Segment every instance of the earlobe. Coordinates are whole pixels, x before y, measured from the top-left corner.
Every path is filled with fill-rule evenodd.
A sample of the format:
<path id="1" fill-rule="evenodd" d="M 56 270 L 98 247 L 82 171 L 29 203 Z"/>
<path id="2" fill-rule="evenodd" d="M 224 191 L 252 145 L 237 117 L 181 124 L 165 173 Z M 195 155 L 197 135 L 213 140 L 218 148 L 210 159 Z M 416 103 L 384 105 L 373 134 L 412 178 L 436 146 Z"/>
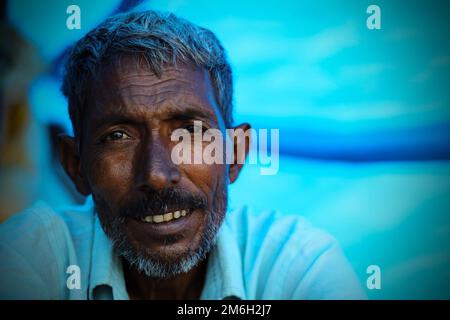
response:
<path id="1" fill-rule="evenodd" d="M 249 123 L 244 123 L 240 125 L 233 128 L 237 133 L 239 130 L 243 130 L 244 135 L 241 139 L 237 138 L 238 134 L 233 137 L 234 153 L 234 157 L 233 163 L 229 167 L 229 179 L 230 183 L 234 183 L 237 179 L 243 167 L 245 160 L 248 155 L 250 147 L 250 131 L 251 127 Z M 245 152 L 242 156 L 242 149 Z"/>
<path id="2" fill-rule="evenodd" d="M 90 189 L 85 179 L 81 170 L 81 166 L 80 159 L 76 142 L 74 138 L 67 135 L 60 135 L 58 138 L 58 149 L 59 153 L 60 161 L 65 171 L 69 176 L 74 183 L 77 189 L 82 195 L 86 196 L 90 194 Z"/>

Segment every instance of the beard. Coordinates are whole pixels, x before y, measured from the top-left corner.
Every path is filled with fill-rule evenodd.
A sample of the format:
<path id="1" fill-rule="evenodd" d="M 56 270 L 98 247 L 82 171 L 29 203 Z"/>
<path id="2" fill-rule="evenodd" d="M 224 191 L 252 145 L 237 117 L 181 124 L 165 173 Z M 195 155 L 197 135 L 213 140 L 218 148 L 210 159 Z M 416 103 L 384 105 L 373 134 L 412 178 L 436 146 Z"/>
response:
<path id="1" fill-rule="evenodd" d="M 206 197 L 190 193 L 176 187 L 155 191 L 149 191 L 143 196 L 137 199 L 131 199 L 123 204 L 116 213 L 102 197 L 94 195 L 95 206 L 103 229 L 112 242 L 115 251 L 132 267 L 149 277 L 156 278 L 169 278 L 189 271 L 205 259 L 216 243 L 216 237 L 224 218 L 227 207 L 227 185 L 223 180 L 218 187 L 209 206 Z M 170 209 L 181 207 L 199 209 L 205 214 L 203 227 L 201 231 L 200 239 L 197 244 L 193 243 L 185 249 L 183 253 L 174 255 L 162 250 L 158 252 L 153 252 L 134 246 L 124 230 L 124 224 L 128 218 L 140 219 L 151 214 L 160 214 L 171 211 Z M 167 236 L 164 242 L 168 244 L 178 241 L 176 236 Z"/>

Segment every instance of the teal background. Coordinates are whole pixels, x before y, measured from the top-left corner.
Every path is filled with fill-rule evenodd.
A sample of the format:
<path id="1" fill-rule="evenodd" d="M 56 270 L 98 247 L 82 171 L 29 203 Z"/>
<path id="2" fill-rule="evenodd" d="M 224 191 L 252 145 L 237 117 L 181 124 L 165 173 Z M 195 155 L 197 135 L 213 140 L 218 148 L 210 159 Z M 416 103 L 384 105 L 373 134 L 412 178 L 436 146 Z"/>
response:
<path id="1" fill-rule="evenodd" d="M 235 75 L 235 122 L 249 122 L 256 128 L 280 128 L 280 169 L 278 175 L 260 176 L 258 166 L 247 166 L 238 181 L 230 187 L 230 206 L 247 204 L 258 210 L 271 209 L 305 216 L 317 226 L 325 228 L 338 239 L 364 285 L 367 277 L 366 268 L 372 264 L 380 265 L 382 275 L 382 290 L 367 290 L 369 297 L 376 299 L 417 299 L 450 298 L 450 94 L 449 86 L 450 56 L 449 50 L 450 6 L 448 1 L 334 1 L 330 0 L 312 1 L 119 1 L 35 1 L 15 0 L 8 3 L 8 15 L 21 32 L 37 46 L 42 57 L 57 70 L 59 61 L 65 49 L 111 13 L 138 3 L 141 7 L 171 11 L 215 32 L 227 50 Z M 30 90 L 30 100 L 34 117 L 42 124 L 57 123 L 71 131 L 64 99 L 59 91 L 60 81 L 58 72 L 50 71 L 38 77 Z M 43 184 L 40 196 L 52 204 L 72 201 L 70 197 L 56 195 L 65 193 L 61 185 L 56 182 Z M 81 7 L 82 30 L 67 30 L 66 25 L 66 7 L 75 3 Z M 381 9 L 381 30 L 368 30 L 366 26 L 366 7 L 376 3 Z M 54 179 L 44 148 L 31 143 L 49 177 L 43 181 Z"/>

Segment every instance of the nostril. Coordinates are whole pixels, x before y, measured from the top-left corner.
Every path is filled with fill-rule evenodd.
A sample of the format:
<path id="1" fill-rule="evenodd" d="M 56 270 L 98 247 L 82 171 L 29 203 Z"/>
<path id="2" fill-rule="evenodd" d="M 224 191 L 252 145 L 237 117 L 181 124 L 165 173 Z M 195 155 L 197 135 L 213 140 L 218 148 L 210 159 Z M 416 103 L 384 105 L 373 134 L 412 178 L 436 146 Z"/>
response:
<path id="1" fill-rule="evenodd" d="M 176 184 L 180 181 L 181 177 L 181 175 L 179 171 L 177 169 L 173 168 L 170 171 L 170 181 L 172 184 Z"/>

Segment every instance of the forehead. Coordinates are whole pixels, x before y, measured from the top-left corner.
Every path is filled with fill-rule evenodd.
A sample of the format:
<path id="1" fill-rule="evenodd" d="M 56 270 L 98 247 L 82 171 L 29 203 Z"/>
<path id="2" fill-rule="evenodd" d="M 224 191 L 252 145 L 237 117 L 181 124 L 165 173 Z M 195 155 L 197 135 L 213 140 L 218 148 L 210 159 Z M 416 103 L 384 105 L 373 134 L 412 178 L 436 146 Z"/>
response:
<path id="1" fill-rule="evenodd" d="M 119 64 L 111 64 L 101 70 L 94 85 L 93 96 L 94 100 L 89 117 L 94 120 L 109 114 L 126 113 L 155 118 L 163 117 L 170 113 L 176 112 L 181 113 L 185 110 L 195 110 L 217 120 L 219 113 L 210 76 L 207 71 L 192 64 L 179 63 L 175 65 L 166 65 L 162 68 L 162 72 L 158 75 L 153 72 L 145 61 L 140 61 L 134 58 L 121 59 Z"/>

